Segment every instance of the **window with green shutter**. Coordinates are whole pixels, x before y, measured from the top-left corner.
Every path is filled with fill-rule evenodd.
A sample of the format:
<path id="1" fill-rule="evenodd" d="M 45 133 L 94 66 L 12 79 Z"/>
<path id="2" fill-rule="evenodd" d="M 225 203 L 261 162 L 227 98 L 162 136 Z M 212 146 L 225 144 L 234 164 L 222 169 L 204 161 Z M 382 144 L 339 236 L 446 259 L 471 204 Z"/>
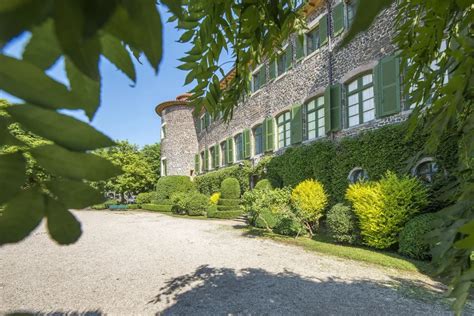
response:
<path id="1" fill-rule="evenodd" d="M 205 115 L 202 115 L 200 118 L 200 126 L 201 130 L 205 130 L 207 127 L 205 123 L 206 122 L 205 119 Z"/>
<path id="2" fill-rule="evenodd" d="M 204 151 L 200 153 L 200 169 L 199 169 L 201 173 L 204 173 L 206 171 L 205 164 L 205 156 Z"/>
<path id="3" fill-rule="evenodd" d="M 313 29 L 306 33 L 306 54 L 309 55 L 320 47 L 320 43 L 319 26 L 317 26 L 313 28 Z"/>
<path id="4" fill-rule="evenodd" d="M 236 161 L 239 161 L 244 159 L 244 144 L 243 135 L 242 133 L 238 133 L 234 138 L 235 153 Z"/>
<path id="5" fill-rule="evenodd" d="M 291 112 L 291 137 L 290 137 L 292 145 L 297 144 L 302 142 L 302 134 L 303 130 L 302 125 L 302 118 L 301 107 L 300 105 L 296 105 L 292 107 Z"/>
<path id="6" fill-rule="evenodd" d="M 162 169 L 161 174 L 163 176 L 167 176 L 168 174 L 167 165 L 167 161 L 168 160 L 164 159 L 162 161 L 161 171 Z"/>
<path id="7" fill-rule="evenodd" d="M 217 144 L 213 147 L 214 149 L 214 168 L 217 169 L 219 167 L 220 163 L 220 149 L 219 144 Z"/>
<path id="8" fill-rule="evenodd" d="M 215 149 L 213 145 L 210 149 L 209 147 L 209 153 L 210 165 L 210 169 L 212 170 L 216 168 L 215 151 Z"/>
<path id="9" fill-rule="evenodd" d="M 232 164 L 234 161 L 234 145 L 233 140 L 232 138 L 228 138 L 227 141 L 227 162 L 228 164 Z"/>
<path id="10" fill-rule="evenodd" d="M 276 61 L 274 60 L 269 63 L 269 72 L 270 80 L 275 78 L 276 76 L 276 66 L 277 68 Z"/>
<path id="11" fill-rule="evenodd" d="M 262 123 L 253 128 L 254 146 L 254 154 L 257 155 L 262 154 L 264 150 L 263 129 Z"/>
<path id="12" fill-rule="evenodd" d="M 334 7 L 332 14 L 334 31 L 334 36 L 336 36 L 340 34 L 344 29 L 344 3 L 340 2 L 342 3 L 340 3 Z"/>
<path id="13" fill-rule="evenodd" d="M 374 71 L 376 85 L 377 117 L 382 117 L 394 114 L 400 112 L 400 85 L 399 62 L 399 58 L 395 56 L 387 56 L 380 60 Z"/>
<path id="14" fill-rule="evenodd" d="M 287 46 L 285 50 L 285 56 L 286 54 L 285 61 L 285 70 L 287 70 L 290 68 L 291 68 L 293 60 L 293 47 L 290 42 Z"/>
<path id="15" fill-rule="evenodd" d="M 258 90 L 264 86 L 266 82 L 266 70 L 265 65 L 264 65 L 260 67 L 258 71 L 254 72 L 252 78 L 252 91 L 254 92 Z"/>
<path id="16" fill-rule="evenodd" d="M 264 126 L 264 148 L 266 152 L 271 151 L 273 151 L 274 147 L 274 133 L 273 118 L 269 117 L 265 119 Z"/>
<path id="17" fill-rule="evenodd" d="M 200 133 L 202 129 L 201 124 L 201 120 L 198 116 L 196 119 L 195 117 L 196 130 L 198 134 Z"/>
<path id="18" fill-rule="evenodd" d="M 328 41 L 328 20 L 327 15 L 323 15 L 319 22 L 319 35 L 321 46 L 327 43 Z"/>
<path id="19" fill-rule="evenodd" d="M 330 117 L 331 131 L 335 132 L 342 128 L 342 119 L 341 115 L 342 111 L 342 88 L 341 84 L 330 85 L 331 100 L 330 109 Z"/>
<path id="20" fill-rule="evenodd" d="M 296 59 L 298 60 L 305 56 L 304 47 L 304 42 L 305 38 L 303 34 L 299 35 L 297 35 L 296 40 Z"/>
<path id="21" fill-rule="evenodd" d="M 196 175 L 200 173 L 200 158 L 199 154 L 195 154 L 195 167 L 194 165 L 195 170 L 194 170 Z"/>
<path id="22" fill-rule="evenodd" d="M 225 166 L 228 164 L 227 157 L 228 159 L 227 150 L 227 141 L 222 141 L 220 145 L 221 159 L 221 166 Z"/>
<path id="23" fill-rule="evenodd" d="M 277 125 L 278 149 L 280 149 L 289 146 L 291 142 L 291 113 L 292 112 L 288 111 L 279 115 L 276 120 L 277 121 Z"/>
<path id="24" fill-rule="evenodd" d="M 276 65 L 277 63 L 276 71 L 277 69 L 277 76 L 280 76 L 285 73 L 286 69 L 286 53 L 284 52 L 277 56 Z"/>
<path id="25" fill-rule="evenodd" d="M 324 96 L 319 96 L 306 103 L 304 106 L 303 121 L 304 139 L 309 140 L 325 136 L 326 131 L 325 129 L 326 125 L 325 120 L 325 107 Z"/>
<path id="26" fill-rule="evenodd" d="M 250 131 L 249 129 L 245 129 L 243 133 L 244 151 L 244 158 L 247 159 L 251 157 L 251 149 L 250 142 L 251 144 L 250 137 Z"/>
<path id="27" fill-rule="evenodd" d="M 375 106 L 374 93 L 373 76 L 371 72 L 360 76 L 349 82 L 346 86 L 347 101 L 346 110 L 348 127 L 355 126 L 375 119 Z"/>
<path id="28" fill-rule="evenodd" d="M 358 4 L 358 0 L 349 0 L 347 1 L 346 2 L 346 27 L 349 28 L 352 24 L 354 17 L 355 16 Z"/>

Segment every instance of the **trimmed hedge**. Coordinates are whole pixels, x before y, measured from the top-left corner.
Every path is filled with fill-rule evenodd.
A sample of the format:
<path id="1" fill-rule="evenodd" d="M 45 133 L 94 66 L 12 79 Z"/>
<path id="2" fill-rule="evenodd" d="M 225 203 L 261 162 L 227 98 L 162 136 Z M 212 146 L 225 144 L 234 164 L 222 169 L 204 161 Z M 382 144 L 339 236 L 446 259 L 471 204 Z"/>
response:
<path id="1" fill-rule="evenodd" d="M 273 189 L 272 185 L 269 179 L 263 179 L 259 181 L 255 184 L 254 190 L 269 190 Z"/>
<path id="2" fill-rule="evenodd" d="M 274 187 L 295 186 L 304 180 L 312 178 L 321 182 L 324 186 L 330 198 L 330 206 L 344 201 L 344 195 L 349 183 L 347 179 L 351 170 L 356 167 L 360 167 L 366 170 L 371 180 L 379 180 L 388 169 L 399 175 L 409 173 L 411 168 L 416 161 L 409 160 L 424 148 L 426 137 L 416 130 L 410 140 L 406 141 L 407 129 L 407 123 L 394 125 L 385 126 L 374 130 L 365 132 L 353 137 L 346 137 L 337 142 L 332 142 L 327 140 L 317 141 L 308 145 L 288 148 L 282 155 L 274 157 L 267 165 L 267 177 Z M 449 171 L 457 160 L 457 144 L 449 134 L 441 137 L 442 143 L 434 157 L 441 168 Z M 434 183 L 432 189 L 437 187 Z"/>
<path id="3" fill-rule="evenodd" d="M 147 204 L 143 204 L 142 207 L 142 209 L 151 211 L 166 212 L 171 212 L 172 210 L 172 205 L 163 205 Z"/>
<path id="4" fill-rule="evenodd" d="M 341 203 L 338 203 L 331 208 L 327 213 L 326 218 L 326 224 L 330 235 L 332 239 L 336 242 L 354 244 L 360 241 L 360 231 L 358 225 L 357 218 L 351 208 Z"/>
<path id="5" fill-rule="evenodd" d="M 220 193 L 221 191 L 221 198 L 226 199 L 239 199 L 241 194 L 240 186 L 239 185 L 239 181 L 235 178 L 230 177 L 232 178 L 227 178 L 222 181 L 221 186 Z"/>
<path id="6" fill-rule="evenodd" d="M 108 208 L 109 207 L 104 204 L 99 204 L 91 206 L 91 209 L 98 210 L 103 210 Z"/>
<path id="7" fill-rule="evenodd" d="M 128 204 L 127 207 L 127 209 L 140 209 L 140 205 L 138 204 Z"/>
<path id="8" fill-rule="evenodd" d="M 161 200 L 152 200 L 151 203 L 145 203 L 143 204 L 148 204 L 165 205 L 173 205 L 173 201 L 172 203 L 171 199 L 163 199 Z"/>
<path id="9" fill-rule="evenodd" d="M 239 206 L 238 205 L 236 206 L 229 206 L 221 205 L 217 205 L 217 209 L 220 211 L 225 211 L 236 210 L 240 210 Z"/>
<path id="10" fill-rule="evenodd" d="M 240 204 L 240 199 L 219 199 L 218 204 L 218 205 L 227 206 L 239 206 Z"/>
<path id="11" fill-rule="evenodd" d="M 186 193 L 187 192 L 191 192 L 197 190 L 195 185 L 188 176 L 166 176 L 159 179 L 156 186 L 156 200 L 169 200 L 172 194 L 180 192 Z"/>
<path id="12" fill-rule="evenodd" d="M 221 184 L 224 179 L 232 177 L 237 179 L 239 183 L 240 187 L 242 193 L 249 190 L 249 180 L 252 173 L 252 169 L 249 162 L 245 161 L 242 168 L 237 165 L 227 167 L 214 171 L 209 172 L 203 175 L 200 175 L 194 178 L 194 181 L 197 187 L 200 192 L 209 196 L 215 192 L 220 191 Z"/>
<path id="13" fill-rule="evenodd" d="M 229 219 L 233 219 L 238 217 L 242 215 L 243 214 L 242 211 L 238 210 L 234 210 L 236 211 L 218 211 L 209 213 L 209 211 L 207 216 L 210 218 Z"/>

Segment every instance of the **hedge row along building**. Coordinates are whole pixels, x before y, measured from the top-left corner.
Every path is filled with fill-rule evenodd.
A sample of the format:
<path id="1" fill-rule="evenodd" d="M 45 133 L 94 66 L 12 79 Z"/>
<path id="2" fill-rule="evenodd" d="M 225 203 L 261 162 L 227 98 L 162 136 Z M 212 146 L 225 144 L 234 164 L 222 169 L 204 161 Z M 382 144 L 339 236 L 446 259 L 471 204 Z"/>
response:
<path id="1" fill-rule="evenodd" d="M 410 106 L 401 93 L 401 80 L 396 48 L 392 43 L 396 10 L 394 5 L 381 13 L 367 32 L 359 34 L 354 40 L 342 49 L 335 49 L 351 23 L 357 8 L 357 1 L 327 0 L 313 0 L 304 5 L 308 27 L 302 42 L 296 34 L 292 35 L 276 60 L 267 61 L 254 69 L 252 81 L 252 93 L 239 103 L 230 122 L 226 123 L 219 119 L 214 120 L 206 112 L 196 118 L 186 101 L 187 95 L 180 96 L 174 101 L 165 102 L 157 106 L 156 111 L 162 118 L 162 175 L 198 175 L 247 160 L 255 165 L 264 154 L 280 154 L 290 147 L 325 140 L 336 140 L 386 125 L 405 121 L 410 111 Z M 353 178 L 366 177 L 363 170 L 354 166 Z M 428 160 L 423 167 L 435 170 L 436 166 Z"/>

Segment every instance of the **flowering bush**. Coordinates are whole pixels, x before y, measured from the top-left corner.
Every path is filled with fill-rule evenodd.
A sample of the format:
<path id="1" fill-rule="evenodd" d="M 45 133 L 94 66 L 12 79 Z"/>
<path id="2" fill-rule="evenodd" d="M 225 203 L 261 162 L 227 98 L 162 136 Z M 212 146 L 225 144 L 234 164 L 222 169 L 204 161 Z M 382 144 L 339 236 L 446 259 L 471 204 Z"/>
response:
<path id="1" fill-rule="evenodd" d="M 320 182 L 310 179 L 302 182 L 294 188 L 291 194 L 291 200 L 296 210 L 296 215 L 308 229 L 311 235 L 313 235 L 313 227 L 318 225 L 319 220 L 322 216 L 324 210 L 328 203 L 328 198 L 323 186 Z"/>
<path id="2" fill-rule="evenodd" d="M 221 195 L 220 192 L 216 192 L 212 194 L 209 200 L 210 204 L 217 205 L 217 204 L 219 200 Z"/>

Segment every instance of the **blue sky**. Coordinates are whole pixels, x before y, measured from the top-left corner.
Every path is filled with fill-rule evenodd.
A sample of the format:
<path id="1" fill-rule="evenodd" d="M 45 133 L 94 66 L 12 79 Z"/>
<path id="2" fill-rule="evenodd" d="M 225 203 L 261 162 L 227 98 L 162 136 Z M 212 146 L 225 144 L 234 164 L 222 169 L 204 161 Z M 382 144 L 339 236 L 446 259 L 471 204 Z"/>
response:
<path id="1" fill-rule="evenodd" d="M 180 33 L 174 28 L 175 24 L 165 23 L 164 28 L 163 58 L 157 76 L 144 57 L 140 59 L 144 64 L 140 64 L 134 60 L 137 73 L 137 83 L 132 88 L 132 82 L 113 65 L 103 58 L 100 63 L 100 68 L 102 76 L 102 83 L 101 106 L 92 122 L 92 125 L 114 139 L 121 140 L 127 140 L 141 146 L 158 142 L 160 138 L 160 119 L 154 111 L 155 106 L 161 102 L 168 100 L 174 100 L 176 96 L 191 89 L 192 85 L 183 88 L 184 78 L 187 73 L 176 68 L 180 63 L 177 59 L 184 56 L 184 52 L 191 48 L 188 44 L 177 43 Z M 19 57 L 29 36 L 27 35 L 17 39 L 7 47 L 4 53 L 12 56 Z M 48 73 L 58 81 L 67 82 L 61 61 L 51 69 Z M 165 7 L 159 7 L 163 22 L 167 20 L 169 16 Z M 19 101 L 0 90 L 0 97 L 15 102 Z M 85 116 L 78 112 L 70 114 L 76 117 L 86 120 Z"/>

